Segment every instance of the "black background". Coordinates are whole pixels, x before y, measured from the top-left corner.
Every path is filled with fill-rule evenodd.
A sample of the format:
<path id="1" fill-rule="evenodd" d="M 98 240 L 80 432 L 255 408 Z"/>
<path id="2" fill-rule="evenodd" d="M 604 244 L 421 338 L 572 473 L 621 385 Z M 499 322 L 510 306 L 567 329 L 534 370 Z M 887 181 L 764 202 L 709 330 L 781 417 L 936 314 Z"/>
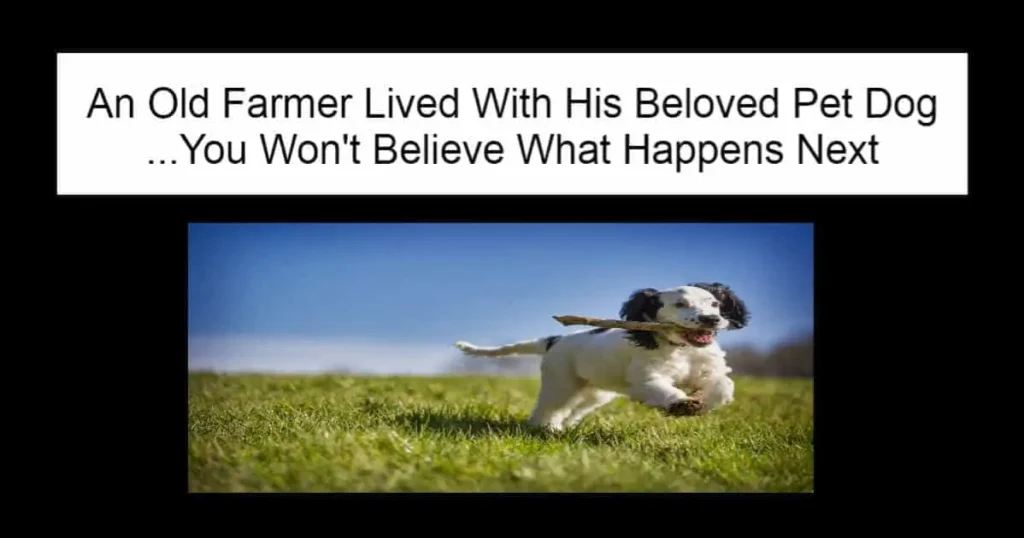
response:
<path id="1" fill-rule="evenodd" d="M 686 197 L 523 197 L 430 196 L 356 197 L 58 197 L 54 194 L 53 277 L 55 332 L 44 332 L 45 349 L 56 343 L 58 366 L 41 357 L 31 375 L 42 400 L 59 399 L 69 406 L 71 420 L 52 425 L 64 439 L 63 486 L 119 490 L 125 496 L 158 502 L 187 492 L 187 223 L 192 222 L 380 222 L 388 221 L 593 222 L 813 222 L 815 226 L 815 495 L 776 497 L 796 503 L 769 503 L 762 517 L 783 518 L 783 507 L 806 508 L 822 499 L 853 496 L 875 509 L 897 512 L 905 488 L 918 489 L 964 473 L 927 462 L 949 444 L 931 440 L 947 435 L 951 416 L 970 408 L 971 395 L 959 393 L 963 381 L 949 371 L 968 361 L 944 314 L 959 311 L 976 280 L 972 272 L 987 263 L 974 242 L 981 218 L 977 213 L 977 159 L 971 159 L 971 197 L 818 197 L 774 196 Z M 619 506 L 649 511 L 655 502 L 686 511 L 685 500 L 770 501 L 766 496 L 697 496 L 651 495 L 610 497 Z M 382 502 L 418 501 L 401 509 L 439 509 L 436 503 L 508 500 L 514 495 L 359 496 Z M 524 507 L 498 505 L 495 512 L 506 512 L 511 524 L 537 530 L 540 521 L 520 518 Z M 573 496 L 569 501 L 546 494 L 518 500 L 559 511 L 557 501 L 571 502 L 596 496 Z M 310 495 L 233 497 L 229 500 L 308 500 Z M 207 505 L 222 505 L 228 496 L 192 496 Z M 932 356 L 936 371 L 920 371 L 920 355 Z M 335 517 L 355 517 L 350 504 Z M 353 495 L 324 496 L 354 503 Z M 655 254 L 636 263 L 659 263 Z M 440 514 L 458 514 L 454 505 Z M 466 293 L 473 293 L 473 282 L 466 282 Z M 668 215 L 675 199 L 679 211 Z"/>

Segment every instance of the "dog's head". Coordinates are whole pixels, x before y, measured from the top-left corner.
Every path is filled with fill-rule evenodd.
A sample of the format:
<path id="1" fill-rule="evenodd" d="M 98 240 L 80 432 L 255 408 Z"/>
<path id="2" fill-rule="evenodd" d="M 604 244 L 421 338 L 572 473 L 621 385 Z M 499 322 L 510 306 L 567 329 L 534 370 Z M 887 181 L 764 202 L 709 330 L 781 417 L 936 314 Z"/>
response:
<path id="1" fill-rule="evenodd" d="M 635 291 L 621 307 L 619 316 L 624 320 L 642 322 L 670 322 L 684 327 L 683 336 L 688 344 L 698 347 L 702 347 L 712 344 L 717 331 L 741 329 L 749 322 L 749 313 L 744 303 L 729 287 L 719 283 L 694 283 L 688 285 L 662 290 L 647 288 Z M 659 346 L 653 332 L 631 331 L 630 338 L 638 345 L 652 349 Z"/>

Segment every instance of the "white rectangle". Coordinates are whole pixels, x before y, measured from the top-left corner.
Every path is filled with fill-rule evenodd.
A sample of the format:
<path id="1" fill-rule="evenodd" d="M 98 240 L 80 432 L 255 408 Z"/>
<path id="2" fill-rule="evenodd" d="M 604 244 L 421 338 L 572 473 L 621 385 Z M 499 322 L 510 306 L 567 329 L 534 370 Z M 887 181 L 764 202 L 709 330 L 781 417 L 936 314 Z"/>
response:
<path id="1" fill-rule="evenodd" d="M 283 194 L 683 194 L 966 195 L 968 188 L 967 122 L 967 53 L 729 54 L 657 53 L 339 53 L 335 54 L 247 53 L 59 53 L 58 58 L 58 194 L 150 195 Z M 548 99 L 515 101 L 539 106 L 540 117 L 496 117 L 492 106 L 482 118 L 473 93 L 485 98 L 488 88 L 536 91 Z M 590 144 L 600 162 L 541 163 L 535 150 L 527 165 L 517 135 L 545 142 L 558 134 L 575 144 L 578 158 Z M 400 146 L 433 148 L 433 139 L 459 149 L 459 163 L 374 163 L 395 157 L 386 134 Z M 391 95 L 403 97 L 432 95 L 446 113 L 457 103 L 457 116 L 367 117 L 385 112 Z M 308 141 L 287 165 L 278 150 L 269 164 L 265 145 L 276 137 Z M 656 110 L 640 103 L 654 94 L 641 88 L 654 88 L 659 101 L 692 113 L 671 118 L 662 106 L 654 118 L 637 117 Z M 839 163 L 816 164 L 819 134 Z M 205 163 L 204 154 L 216 159 L 229 144 L 232 158 L 244 157 L 244 163 Z M 295 157 L 311 157 L 313 148 L 325 148 L 329 163 L 302 164 Z M 258 117 L 260 101 L 278 104 L 276 119 Z M 588 87 L 593 97 L 589 119 L 583 101 L 570 108 L 567 99 L 584 97 Z M 501 163 L 487 163 L 485 149 L 498 143 L 502 150 Z M 819 99 L 796 114 L 796 99 L 810 97 L 813 88 Z M 875 114 L 891 103 L 887 117 L 868 118 L 868 96 Z M 154 114 L 168 112 L 182 91 L 175 114 L 163 120 Z M 469 152 L 479 149 L 477 163 L 468 164 Z M 196 146 L 197 163 L 192 164 L 189 144 Z M 734 96 L 729 118 L 722 110 Z M 869 162 L 846 162 L 859 156 Z"/>

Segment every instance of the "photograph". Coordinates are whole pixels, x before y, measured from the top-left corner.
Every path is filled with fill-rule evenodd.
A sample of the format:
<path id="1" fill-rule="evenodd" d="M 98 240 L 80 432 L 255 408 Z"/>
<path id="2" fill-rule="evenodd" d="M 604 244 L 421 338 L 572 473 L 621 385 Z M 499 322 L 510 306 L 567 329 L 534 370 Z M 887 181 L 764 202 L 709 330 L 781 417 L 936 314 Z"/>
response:
<path id="1" fill-rule="evenodd" d="M 194 222 L 187 222 L 188 491 L 198 493 L 806 493 L 814 492 L 814 430 L 815 230 L 812 222 L 681 222 L 677 223 L 495 222 Z"/>

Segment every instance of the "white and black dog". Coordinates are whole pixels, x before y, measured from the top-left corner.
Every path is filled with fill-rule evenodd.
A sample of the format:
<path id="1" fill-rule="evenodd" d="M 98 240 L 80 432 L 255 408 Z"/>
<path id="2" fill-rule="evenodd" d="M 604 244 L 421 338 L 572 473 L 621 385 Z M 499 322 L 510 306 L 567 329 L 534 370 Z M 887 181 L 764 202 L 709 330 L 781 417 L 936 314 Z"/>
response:
<path id="1" fill-rule="evenodd" d="M 719 283 L 694 283 L 662 290 L 650 288 L 635 291 L 621 307 L 619 314 L 623 320 L 643 322 L 658 321 L 673 322 L 687 328 L 682 335 L 656 332 L 598 328 L 495 347 L 480 347 L 463 341 L 454 345 L 468 355 L 487 357 L 518 355 L 541 355 L 541 386 L 535 407 L 528 421 L 530 425 L 557 431 L 578 424 L 585 416 L 622 395 L 675 416 L 694 415 L 710 411 L 733 401 L 734 383 L 728 376 L 731 371 L 716 337 L 718 331 L 741 329 L 747 325 L 750 315 L 744 302 L 726 285 Z"/>

